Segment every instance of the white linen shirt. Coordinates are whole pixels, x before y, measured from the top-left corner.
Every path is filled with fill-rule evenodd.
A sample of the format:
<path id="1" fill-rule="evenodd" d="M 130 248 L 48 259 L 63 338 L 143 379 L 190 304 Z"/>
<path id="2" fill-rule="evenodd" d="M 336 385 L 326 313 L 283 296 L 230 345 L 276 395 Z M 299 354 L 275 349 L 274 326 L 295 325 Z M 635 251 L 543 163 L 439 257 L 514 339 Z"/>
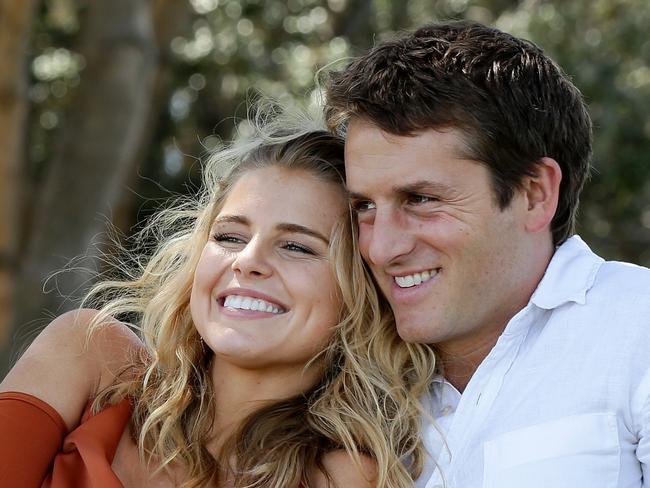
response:
<path id="1" fill-rule="evenodd" d="M 630 264 L 604 261 L 593 253 L 579 237 L 574 236 L 557 249 L 544 276 L 526 307 L 511 319 L 494 347 L 475 372 L 462 395 L 441 377 L 434 382 L 427 402 L 437 426 L 423 420 L 423 440 L 431 456 L 422 475 L 415 484 L 416 488 L 625 488 L 650 487 L 650 269 Z M 435 458 L 440 469 L 434 469 Z"/>

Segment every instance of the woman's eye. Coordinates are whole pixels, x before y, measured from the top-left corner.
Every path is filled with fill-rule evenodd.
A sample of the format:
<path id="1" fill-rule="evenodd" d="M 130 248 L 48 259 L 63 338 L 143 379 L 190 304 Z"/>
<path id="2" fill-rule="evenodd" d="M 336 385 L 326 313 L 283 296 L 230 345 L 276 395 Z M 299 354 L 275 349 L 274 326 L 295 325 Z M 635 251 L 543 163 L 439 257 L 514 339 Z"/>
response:
<path id="1" fill-rule="evenodd" d="M 294 242 L 286 242 L 283 246 L 283 248 L 289 251 L 302 253 L 304 254 L 315 255 L 316 253 L 310 248 L 304 245 Z"/>
<path id="2" fill-rule="evenodd" d="M 240 237 L 232 234 L 216 234 L 212 237 L 217 243 L 224 244 L 242 244 L 246 242 Z"/>

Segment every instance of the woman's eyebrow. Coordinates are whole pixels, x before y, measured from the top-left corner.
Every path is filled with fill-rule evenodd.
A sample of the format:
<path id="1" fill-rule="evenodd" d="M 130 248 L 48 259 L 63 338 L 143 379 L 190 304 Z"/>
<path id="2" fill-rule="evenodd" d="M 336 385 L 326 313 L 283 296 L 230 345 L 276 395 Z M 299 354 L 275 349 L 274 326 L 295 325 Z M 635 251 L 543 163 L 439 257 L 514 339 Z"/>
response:
<path id="1" fill-rule="evenodd" d="M 213 224 L 230 223 L 236 223 L 246 225 L 250 225 L 249 221 L 246 217 L 239 215 L 224 215 L 216 218 Z"/>
<path id="2" fill-rule="evenodd" d="M 314 230 L 309 228 L 302 225 L 291 223 L 280 223 L 275 227 L 279 230 L 287 232 L 304 234 L 321 240 L 327 245 L 329 245 L 329 239 L 320 233 Z"/>
<path id="3" fill-rule="evenodd" d="M 281 223 L 276 225 L 276 229 L 286 232 L 298 233 L 314 237 L 322 241 L 327 245 L 329 245 L 329 239 L 319 232 L 302 225 L 293 223 Z M 223 215 L 214 220 L 214 224 L 233 223 L 250 226 L 250 222 L 249 219 L 241 215 Z"/>

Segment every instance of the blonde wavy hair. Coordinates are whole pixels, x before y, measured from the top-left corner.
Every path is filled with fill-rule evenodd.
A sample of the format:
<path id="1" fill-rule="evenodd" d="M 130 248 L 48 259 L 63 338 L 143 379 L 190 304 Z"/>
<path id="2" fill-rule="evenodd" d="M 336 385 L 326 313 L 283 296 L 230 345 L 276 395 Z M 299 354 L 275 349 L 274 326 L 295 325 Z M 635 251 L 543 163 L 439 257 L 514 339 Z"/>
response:
<path id="1" fill-rule="evenodd" d="M 120 277 L 102 281 L 94 287 L 84 303 L 100 309 L 90 328 L 100 327 L 107 317 L 118 318 L 138 331 L 146 349 L 113 383 L 96 397 L 92 406 L 95 411 L 129 397 L 134 409 L 129 428 L 143 460 L 154 467 L 153 474 L 181 466 L 186 475 L 181 488 L 200 487 L 217 481 L 220 472 L 229 471 L 236 487 L 265 488 L 309 487 L 312 468 L 323 469 L 322 455 L 333 449 L 345 449 L 360 466 L 362 454 L 376 460 L 378 488 L 409 487 L 422 470 L 424 451 L 419 436 L 421 407 L 419 400 L 427 392 L 436 364 L 431 347 L 403 342 L 397 334 L 390 309 L 377 292 L 357 249 L 355 221 L 350 211 L 336 225 L 330 246 L 331 260 L 339 284 L 343 305 L 331 342 L 319 356 L 328 365 L 318 384 L 305 393 L 264 407 L 250 415 L 224 444 L 216 458 L 207 449 L 215 416 L 210 369 L 212 352 L 205 348 L 193 324 L 189 304 L 195 268 L 212 223 L 237 179 L 251 169 L 273 166 L 303 170 L 320 176 L 322 180 L 344 185 L 343 140 L 325 131 L 323 122 L 305 114 L 275 108 L 257 117 L 253 136 L 212 153 L 205 164 L 202 190 L 193 198 L 156 213 L 136 239 L 144 249 L 140 253 L 133 251 L 115 267 Z"/>

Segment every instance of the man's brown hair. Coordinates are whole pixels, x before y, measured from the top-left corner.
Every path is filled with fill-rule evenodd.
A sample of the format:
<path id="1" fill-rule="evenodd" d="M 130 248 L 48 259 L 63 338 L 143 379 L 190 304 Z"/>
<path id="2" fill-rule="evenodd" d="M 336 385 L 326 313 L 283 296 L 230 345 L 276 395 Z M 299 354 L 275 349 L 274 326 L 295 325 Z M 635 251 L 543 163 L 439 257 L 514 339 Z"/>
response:
<path id="1" fill-rule="evenodd" d="M 524 177 L 534 175 L 537 162 L 544 156 L 554 158 L 561 167 L 562 175 L 558 208 L 551 225 L 554 243 L 558 246 L 573 233 L 580 192 L 588 175 L 591 156 L 591 121 L 581 94 L 559 67 L 536 46 L 530 42 L 475 22 L 461 21 L 426 25 L 413 32 L 377 45 L 366 54 L 354 60 L 344 69 L 330 73 L 326 88 L 326 118 L 330 129 L 344 134 L 349 120 L 358 117 L 389 133 L 397 135 L 413 135 L 425 130 L 455 128 L 463 132 L 469 158 L 488 166 L 497 203 L 501 209 L 506 208 Z"/>

